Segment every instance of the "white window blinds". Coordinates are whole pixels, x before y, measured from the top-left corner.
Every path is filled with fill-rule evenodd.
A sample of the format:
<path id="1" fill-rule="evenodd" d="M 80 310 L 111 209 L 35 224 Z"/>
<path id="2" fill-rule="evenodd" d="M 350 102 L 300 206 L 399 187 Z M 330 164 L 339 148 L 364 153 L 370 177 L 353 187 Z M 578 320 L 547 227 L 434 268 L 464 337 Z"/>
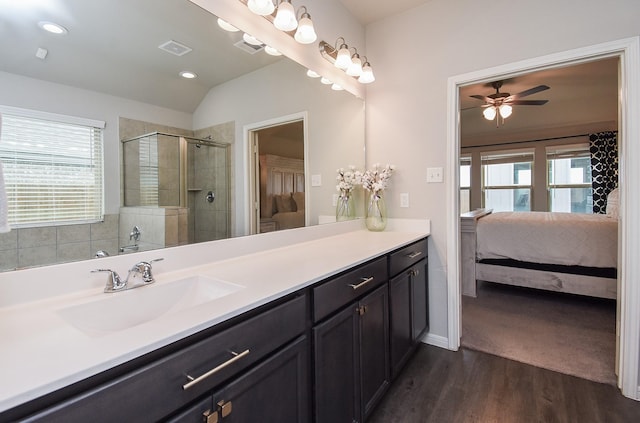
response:
<path id="1" fill-rule="evenodd" d="M 13 108 L 1 107 L 2 119 L 2 130 L 0 144 L 0 159 L 3 163 L 5 184 L 7 193 L 9 222 L 13 227 L 22 227 L 93 222 L 103 220 L 103 152 L 102 131 L 105 122 L 95 121 Z"/>

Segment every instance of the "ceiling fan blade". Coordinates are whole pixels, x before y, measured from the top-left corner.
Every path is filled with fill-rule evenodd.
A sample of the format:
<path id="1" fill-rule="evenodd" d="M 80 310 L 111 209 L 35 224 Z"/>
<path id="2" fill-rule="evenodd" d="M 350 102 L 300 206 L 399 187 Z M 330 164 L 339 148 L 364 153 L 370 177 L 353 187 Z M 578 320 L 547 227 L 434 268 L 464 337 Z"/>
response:
<path id="1" fill-rule="evenodd" d="M 484 96 L 480 95 L 471 95 L 470 97 L 478 99 L 482 101 L 484 101 L 490 104 L 492 104 L 496 101 L 495 100 L 489 97 Z"/>
<path id="2" fill-rule="evenodd" d="M 535 87 L 534 87 L 516 94 L 511 95 L 510 97 L 515 98 L 521 98 L 527 96 L 546 90 L 551 88 L 545 85 L 540 85 Z"/>
<path id="3" fill-rule="evenodd" d="M 546 104 L 549 100 L 513 100 L 506 103 L 513 105 L 542 105 Z"/>

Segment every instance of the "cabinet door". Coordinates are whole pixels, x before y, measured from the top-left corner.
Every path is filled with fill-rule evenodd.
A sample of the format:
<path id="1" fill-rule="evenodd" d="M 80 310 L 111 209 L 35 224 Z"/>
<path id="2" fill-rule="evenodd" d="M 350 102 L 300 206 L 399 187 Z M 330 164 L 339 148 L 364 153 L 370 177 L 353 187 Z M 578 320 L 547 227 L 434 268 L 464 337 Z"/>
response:
<path id="1" fill-rule="evenodd" d="M 373 408 L 387 390 L 390 378 L 389 361 L 388 288 L 386 284 L 360 300 L 358 309 L 359 319 L 359 341 L 361 396 L 361 405 L 363 410 L 364 420 L 366 420 Z"/>
<path id="2" fill-rule="evenodd" d="M 411 268 L 412 310 L 413 315 L 412 322 L 412 337 L 413 341 L 417 342 L 421 336 L 425 333 L 429 326 L 428 291 L 428 260 L 423 260 Z"/>
<path id="3" fill-rule="evenodd" d="M 243 422 L 280 423 L 284 422 L 299 423 L 310 422 L 310 404 L 309 399 L 310 391 L 308 342 L 306 337 L 302 337 L 264 362 L 233 381 L 207 399 L 201 401 L 168 421 L 186 423 L 206 422 L 237 423 Z"/>
<path id="4" fill-rule="evenodd" d="M 390 299 L 390 341 L 391 367 L 392 377 L 395 378 L 410 355 L 414 340 L 412 324 L 413 311 L 412 308 L 412 293 L 411 274 L 410 269 L 393 278 L 389 283 Z"/>
<path id="5" fill-rule="evenodd" d="M 359 395 L 359 384 L 357 384 L 359 359 L 356 348 L 358 326 L 357 325 L 358 317 L 356 304 L 353 304 L 321 324 L 317 325 L 313 330 L 315 361 L 314 371 L 315 377 L 315 423 L 350 423 L 359 421 L 360 410 L 357 399 Z"/>

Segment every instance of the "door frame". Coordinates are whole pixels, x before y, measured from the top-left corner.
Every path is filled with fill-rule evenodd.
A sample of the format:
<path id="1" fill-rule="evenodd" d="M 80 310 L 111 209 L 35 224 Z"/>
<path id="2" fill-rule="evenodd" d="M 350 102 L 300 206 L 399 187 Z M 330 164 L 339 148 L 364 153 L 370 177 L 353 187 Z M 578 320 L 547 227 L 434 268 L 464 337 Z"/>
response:
<path id="1" fill-rule="evenodd" d="M 243 126 L 244 142 L 245 151 L 247 152 L 244 158 L 244 169 L 247 169 L 247 178 L 245 178 L 244 191 L 243 197 L 249 211 L 245 213 L 244 234 L 255 234 L 259 233 L 260 196 L 259 183 L 259 176 L 257 152 L 253 147 L 257 131 L 298 121 L 303 121 L 304 174 L 305 182 L 305 210 L 309 208 L 310 203 L 309 192 L 309 175 L 308 116 L 308 112 L 304 111 L 249 124 Z M 305 226 L 309 226 L 309 213 L 305 212 Z"/>
<path id="2" fill-rule="evenodd" d="M 619 90 L 619 109 L 620 189 L 621 193 L 620 206 L 621 217 L 619 227 L 618 307 L 620 311 L 618 330 L 620 343 L 618 385 L 624 396 L 640 401 L 640 390 L 638 384 L 638 375 L 640 356 L 640 282 L 640 260 L 640 218 L 640 196 L 634 193 L 640 181 L 640 138 L 640 123 L 636 117 L 640 115 L 640 84 L 637 77 L 640 72 L 640 36 L 624 39 L 548 55 L 450 77 L 447 88 L 447 240 L 448 334 L 448 348 L 455 351 L 460 347 L 461 323 L 459 188 L 460 125 L 459 98 L 459 87 L 472 84 L 513 77 L 519 74 L 611 57 L 618 57 L 620 61 Z"/>

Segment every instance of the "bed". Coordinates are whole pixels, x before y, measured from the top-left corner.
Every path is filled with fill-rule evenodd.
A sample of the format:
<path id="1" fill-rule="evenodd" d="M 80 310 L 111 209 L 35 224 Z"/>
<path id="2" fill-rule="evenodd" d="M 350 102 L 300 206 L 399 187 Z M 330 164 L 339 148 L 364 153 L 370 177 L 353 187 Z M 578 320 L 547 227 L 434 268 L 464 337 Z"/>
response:
<path id="1" fill-rule="evenodd" d="M 260 169 L 260 232 L 266 232 L 301 227 L 305 226 L 304 160 L 274 155 L 266 154 L 259 157 Z"/>
<path id="2" fill-rule="evenodd" d="M 494 213 L 489 209 L 479 209 L 461 215 L 461 249 L 462 267 L 461 271 L 463 295 L 477 296 L 476 284 L 478 280 L 604 298 L 615 299 L 617 290 L 617 250 L 618 218 L 612 214 L 591 214 L 536 212 L 504 212 Z"/>

